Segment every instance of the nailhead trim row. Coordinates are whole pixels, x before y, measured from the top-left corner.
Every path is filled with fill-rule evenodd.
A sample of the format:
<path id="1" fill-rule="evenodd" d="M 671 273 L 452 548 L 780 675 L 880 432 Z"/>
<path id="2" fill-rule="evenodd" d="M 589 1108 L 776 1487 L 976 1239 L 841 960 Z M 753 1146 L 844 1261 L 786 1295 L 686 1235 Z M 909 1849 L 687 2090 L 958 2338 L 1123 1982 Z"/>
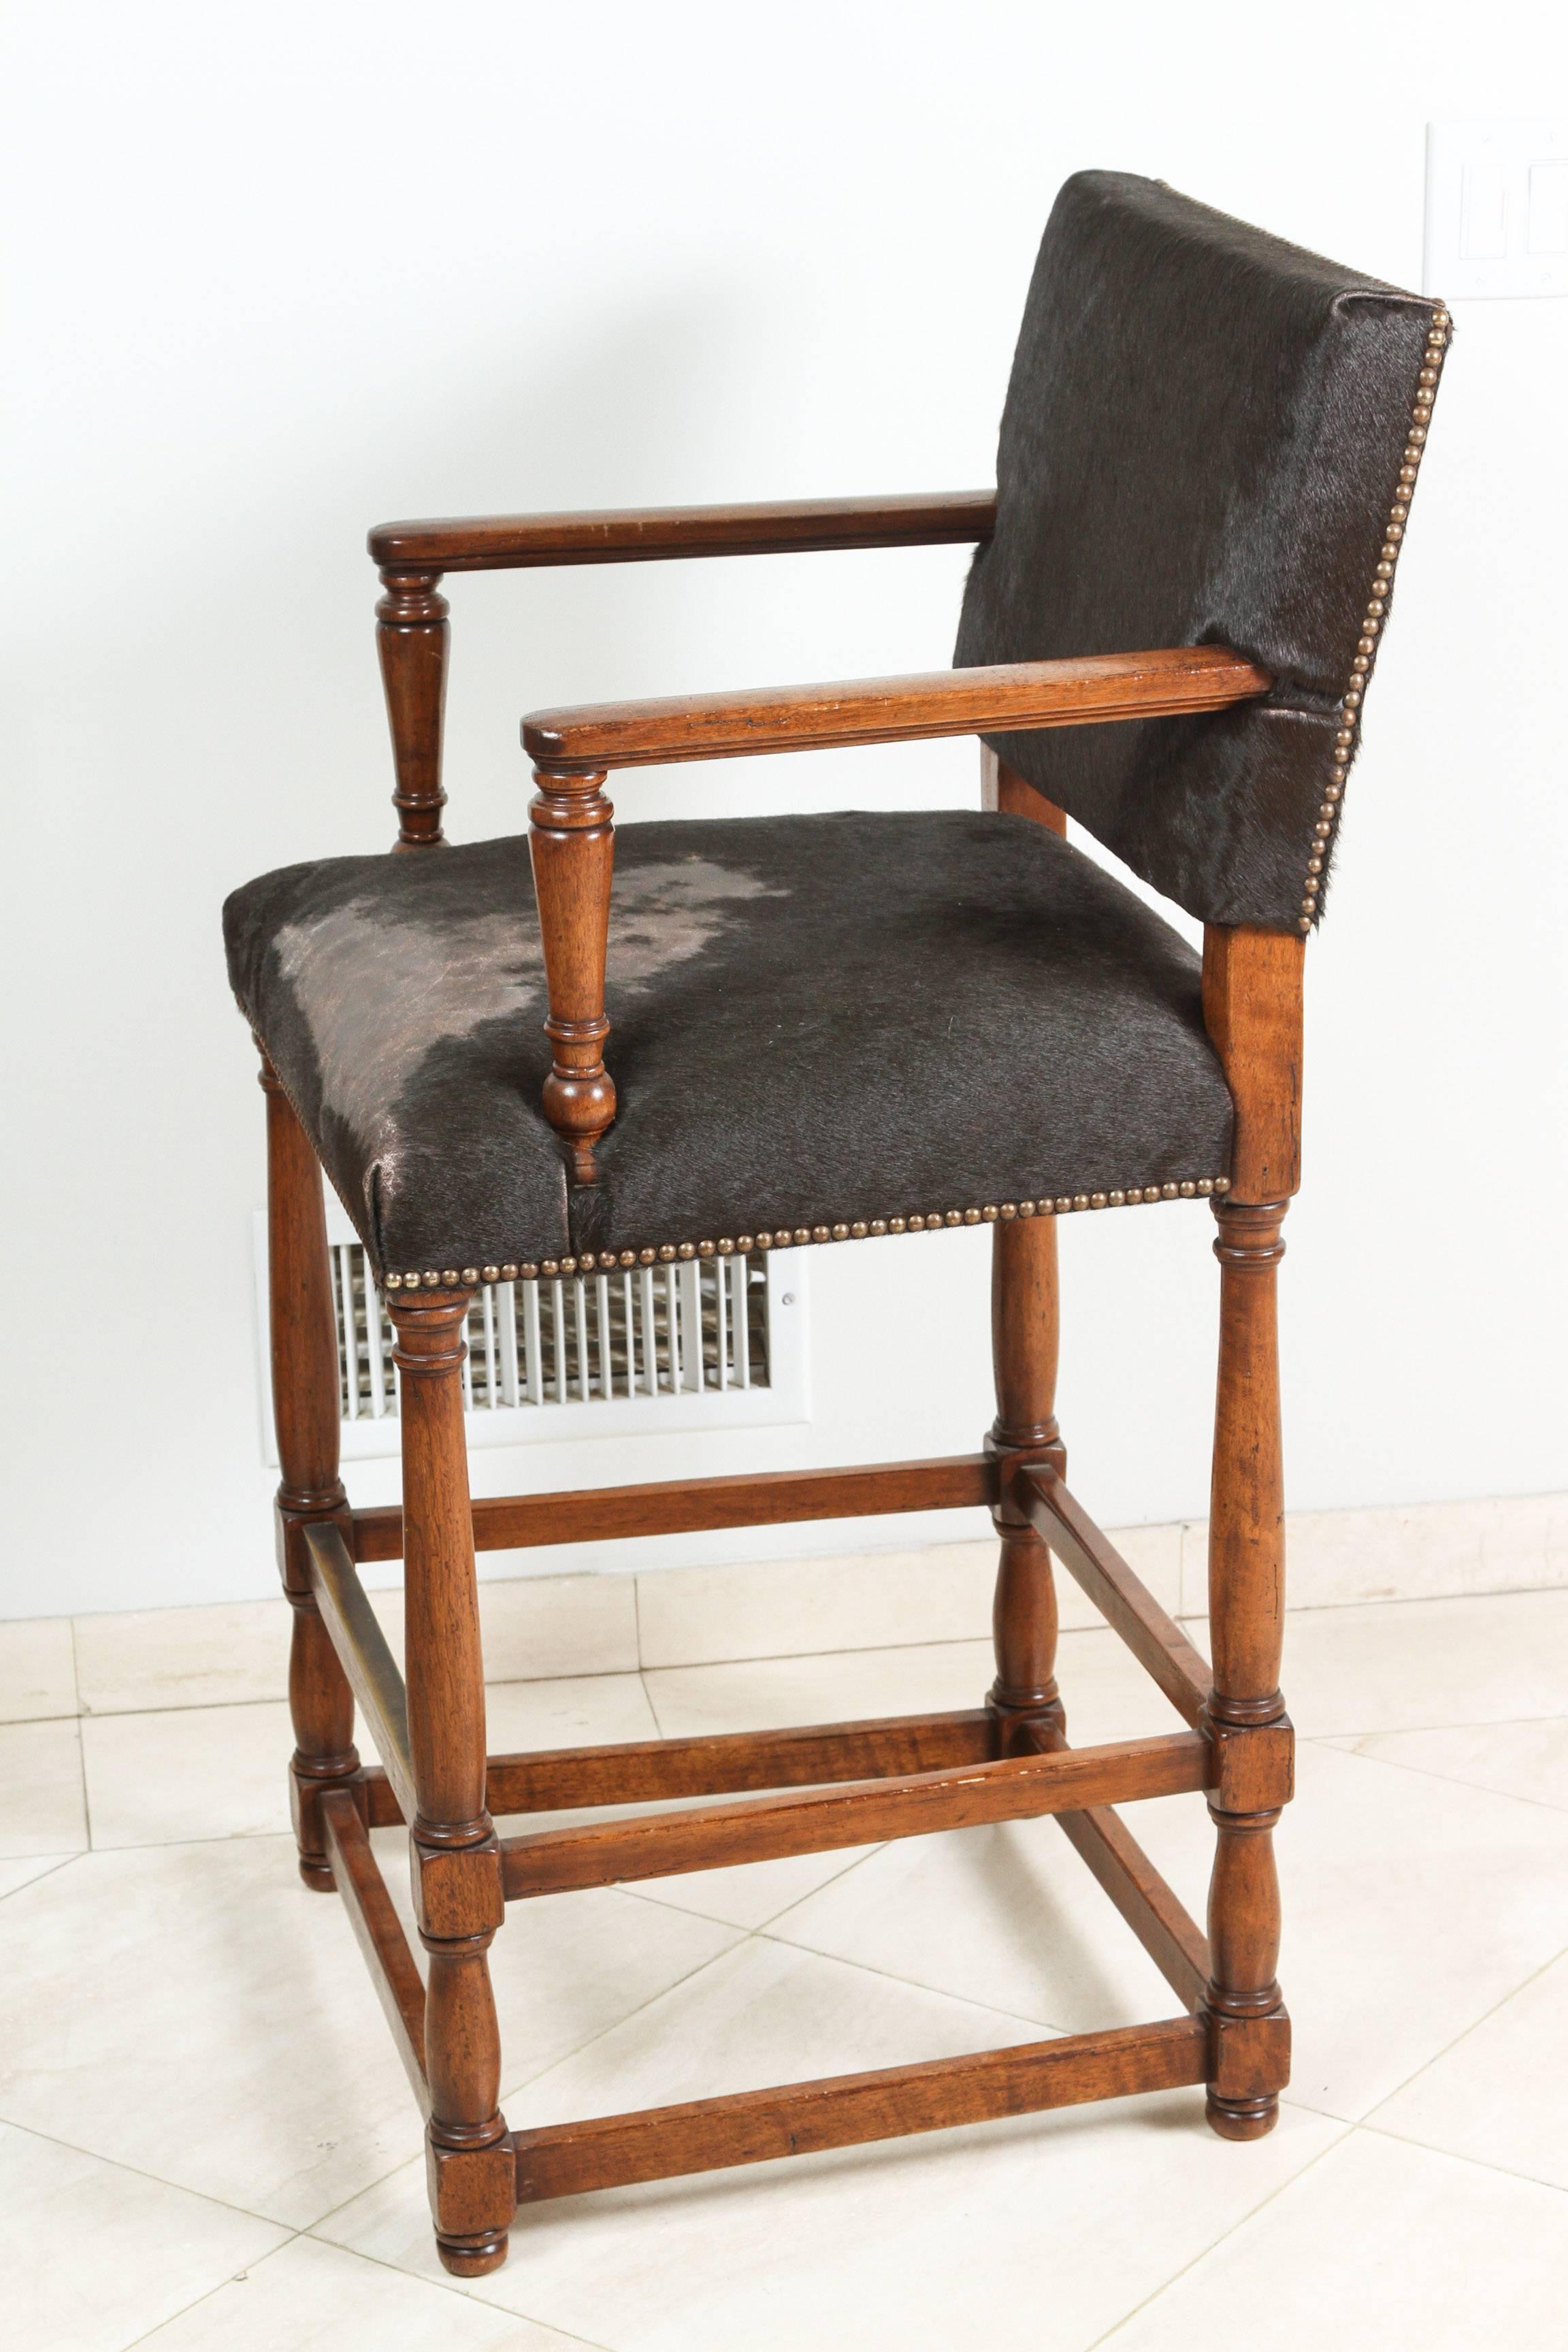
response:
<path id="1" fill-rule="evenodd" d="M 1310 933 L 1318 916 L 1322 879 L 1331 855 L 1348 770 L 1358 744 L 1361 705 L 1373 667 L 1409 510 L 1409 502 L 1426 438 L 1433 402 L 1453 321 L 1446 307 L 1433 312 L 1400 469 L 1396 495 L 1389 515 L 1352 665 L 1351 682 L 1342 698 L 1331 774 L 1314 827 L 1312 849 L 1309 858 L 1298 928 L 1303 935 Z"/>
<path id="2" fill-rule="evenodd" d="M 821 1224 L 633 1250 L 591 1252 L 537 1262 L 386 1274 L 384 1285 L 388 1291 L 466 1287 L 502 1281 L 568 1278 L 579 1274 L 767 1252 L 773 1249 L 925 1232 L 1185 1198 L 1220 1196 L 1229 1192 L 1230 1178 L 1220 1176 L 1148 1186 L 1050 1197 L 902 1217 Z"/>

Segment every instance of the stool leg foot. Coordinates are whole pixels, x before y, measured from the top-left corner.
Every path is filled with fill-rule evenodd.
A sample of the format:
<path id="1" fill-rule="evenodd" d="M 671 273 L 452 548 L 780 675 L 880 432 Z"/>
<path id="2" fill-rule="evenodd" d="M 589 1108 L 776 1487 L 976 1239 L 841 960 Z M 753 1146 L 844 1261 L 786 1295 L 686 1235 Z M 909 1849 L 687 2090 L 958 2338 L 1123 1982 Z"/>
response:
<path id="1" fill-rule="evenodd" d="M 505 2262 L 509 2250 L 509 2232 L 503 2229 L 472 2238 L 448 2239 L 437 2236 L 437 2256 L 446 2271 L 458 2277 L 479 2277 L 499 2269 Z"/>
<path id="2" fill-rule="evenodd" d="M 1279 2118 L 1279 2098 L 1276 2093 L 1250 2099 L 1229 2099 L 1211 2090 L 1207 2095 L 1205 2114 L 1211 2128 L 1222 2138 L 1237 2141 L 1250 2141 L 1265 2137 L 1275 2127 Z"/>

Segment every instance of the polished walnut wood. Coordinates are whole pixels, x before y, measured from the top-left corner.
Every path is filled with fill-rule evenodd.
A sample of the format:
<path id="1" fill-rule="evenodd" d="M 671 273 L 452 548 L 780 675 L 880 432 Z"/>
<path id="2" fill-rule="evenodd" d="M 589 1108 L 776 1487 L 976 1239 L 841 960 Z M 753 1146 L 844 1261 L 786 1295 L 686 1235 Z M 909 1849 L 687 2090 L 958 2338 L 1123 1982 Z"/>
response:
<path id="1" fill-rule="evenodd" d="M 498 2106 L 500 2046 L 486 1955 L 501 1916 L 499 1855 L 485 1798 L 486 1756 L 483 1675 L 462 1411 L 461 1370 L 468 1294 L 444 1292 L 389 1301 L 400 1390 L 405 1547 L 405 1608 L 408 1738 L 417 1809 L 409 1829 L 421 1939 L 426 1952 L 426 2066 L 431 2097 L 427 2137 L 440 2259 L 456 2275 L 479 2275 L 504 2261 L 511 2209 L 504 2153 L 510 2144 Z"/>
<path id="2" fill-rule="evenodd" d="M 795 1524 L 805 1521 L 992 1505 L 997 1494 L 997 1473 L 992 1458 L 977 1454 L 821 1470 L 758 1473 L 614 1487 L 478 1499 L 471 1505 L 475 1549 L 511 1549 L 735 1527 Z M 403 1556 L 403 1513 L 398 1505 L 357 1507 L 350 1516 L 352 1549 L 361 1563 L 394 1559 Z"/>
<path id="3" fill-rule="evenodd" d="M 1236 1106 L 1237 1132 L 1231 1194 L 1212 1205 L 1220 1230 L 1215 1246 L 1221 1266 L 1220 1337 L 1208 1553 L 1208 1584 L 1214 1685 L 1204 1719 L 1221 1753 L 1271 1739 L 1288 1754 L 1289 1734 L 1279 1682 L 1285 1592 L 1284 1502 L 1277 1336 L 1277 1269 L 1284 1250 L 1280 1225 L 1300 1179 L 1303 940 L 1255 929 L 1209 929 L 1205 937 L 1205 1022 L 1222 1060 Z M 1208 1917 L 1213 1971 L 1205 2003 L 1215 2032 L 1207 2107 L 1214 2128 L 1232 2139 L 1259 2137 L 1278 2120 L 1278 2095 L 1289 2077 L 1289 2026 L 1276 1976 L 1281 1922 L 1272 1835 L 1289 1784 L 1241 1769 L 1209 1800 L 1217 1834 Z"/>
<path id="4" fill-rule="evenodd" d="M 1194 2084 L 1204 2080 L 1205 2029 L 1191 2018 L 1055 2039 L 984 2053 L 521 2132 L 515 2136 L 518 2200 L 522 2204 L 631 2182 L 664 2179 L 1114 2097 Z"/>
<path id="5" fill-rule="evenodd" d="M 308 1527 L 305 1537 L 312 1587 L 320 1614 L 396 1799 L 400 1819 L 412 1820 L 416 1810 L 404 1681 L 362 1584 L 340 1528 L 331 1522 Z"/>
<path id="6" fill-rule="evenodd" d="M 322 1794 L 344 1784 L 358 1770 L 352 1693 L 318 1611 L 303 1541 L 308 1528 L 347 1519 L 347 1497 L 339 1475 L 340 1421 L 338 1359 L 321 1170 L 311 1147 L 265 1055 L 260 1077 L 267 1108 L 268 1283 L 272 1397 L 281 1477 L 276 1502 L 279 1570 L 292 1613 L 289 1693 L 296 1746 L 290 1767 L 290 1804 L 301 1877 L 314 1891 L 331 1892 L 334 1884 L 319 1810 Z"/>
<path id="7" fill-rule="evenodd" d="M 1237 1104 L 1235 1166 L 1220 1218 L 1221 1339 L 1210 1543 L 1211 1669 L 1068 1491 L 1055 1408 L 1058 1317 L 1056 1221 L 997 1221 L 991 1311 L 997 1415 L 980 1455 L 470 1500 L 460 1398 L 467 1293 L 457 1287 L 389 1298 L 400 1380 L 404 1503 L 350 1512 L 338 1477 L 336 1345 L 319 1172 L 309 1143 L 268 1071 L 269 1185 L 280 1559 L 294 1613 L 295 1816 L 306 1883 L 340 1891 L 426 2120 L 431 2196 L 442 2262 L 467 2275 L 500 2262 L 515 2202 L 1201 2081 L 1215 2129 L 1246 2138 L 1269 2127 L 1289 2068 L 1289 2024 L 1274 1976 L 1280 1927 L 1270 1834 L 1291 1790 L 1291 1735 L 1278 1687 L 1283 1574 L 1274 1297 L 1280 1218 L 1300 1175 L 1302 942 L 1299 936 L 1210 927 L 1204 954 L 1204 1015 Z M 1191 2013 L 1182 2020 L 510 2135 L 499 2108 L 500 2046 L 486 1958 L 507 1900 L 1032 1816 L 1052 1815 Z M 994 1684 L 984 1705 L 953 1713 L 488 1757 L 474 1551 L 980 1505 L 998 1531 Z M 1268 674 L 1223 646 L 533 713 L 523 730 L 538 771 L 530 840 L 545 966 L 552 1064 L 542 1100 L 575 1184 L 597 1181 L 596 1146 L 616 1116 L 605 977 L 615 837 L 608 772 L 668 761 L 1215 711 L 1268 691 Z M 389 524 L 371 535 L 384 593 L 377 612 L 403 849 L 440 845 L 447 572 L 974 541 L 994 527 L 994 493 Z M 1068 1566 L 1192 1728 L 1147 1739 L 1072 1748 L 1058 1687 L 1053 1552 Z M 1203 1789 L 1217 1828 L 1206 1939 L 1113 1810 L 1119 1803 Z M 371 1828 L 408 1826 L 416 1923 L 429 1968 L 423 1985 L 370 1846 Z M 356 1563 L 405 1558 L 406 1689 L 360 1583 Z M 988 744 L 981 749 L 984 804 L 1065 835 L 1066 815 Z M 496 1837 L 492 1820 L 631 1805 L 669 1809 Z M 383 1762 L 363 1769 L 352 1745 L 355 1697 Z"/>
<path id="8" fill-rule="evenodd" d="M 330 1864 L 412 2088 L 423 2112 L 429 2116 L 429 2092 L 425 2061 L 426 1997 L 423 1983 L 352 1794 L 339 1790 L 322 1797 L 321 1811 Z"/>
<path id="9" fill-rule="evenodd" d="M 1198 1722 L 1209 1692 L 1211 1677 L 1207 1663 L 1074 1498 L 1051 1464 L 1021 1465 L 1013 1482 L 1013 1492 L 1039 1536 L 1047 1540 L 1089 1598 L 1136 1655 L 1179 1713 L 1192 1725 Z"/>
<path id="10" fill-rule="evenodd" d="M 552 1045 L 552 1066 L 542 1090 L 544 1114 L 568 1145 L 574 1182 L 591 1183 L 595 1177 L 594 1146 L 614 1119 L 616 1090 L 604 1065 L 603 1047 L 611 1027 L 605 1012 L 605 968 L 613 863 L 613 807 L 602 791 L 603 774 L 557 779 L 540 772 L 531 808 L 530 847 L 550 1006 L 543 1028 Z"/>
<path id="11" fill-rule="evenodd" d="M 1215 1202 L 1220 1232 L 1215 1249 L 1222 1266 L 1220 1351 L 1209 1538 L 1209 1601 L 1215 1678 L 1205 1716 L 1217 1739 L 1283 1725 L 1286 1708 L 1279 1686 L 1284 1611 L 1284 1514 L 1276 1327 L 1276 1269 L 1284 1248 L 1279 1234 L 1286 1203 Z M 1263 2025 L 1272 2063 L 1240 2082 L 1216 2068 L 1208 2093 L 1208 2119 L 1223 2137 L 1249 2139 L 1271 2129 L 1278 2116 L 1278 2093 L 1288 2078 L 1289 2048 L 1276 1970 L 1280 1937 L 1280 1903 L 1271 1834 L 1280 1814 L 1277 1804 L 1235 1809 L 1210 1798 L 1217 1841 L 1207 1916 L 1214 1969 L 1205 1996 L 1205 2011 L 1221 2025 L 1231 2024 L 1231 2044 L 1247 2051 Z"/>
<path id="12" fill-rule="evenodd" d="M 993 1237 L 992 1293 L 993 1357 L 997 1413 L 986 1444 L 998 1466 L 998 1488 L 991 1510 L 1000 1546 L 993 1610 L 993 1637 L 996 1671 L 987 1702 L 997 1719 L 1000 1752 L 1012 1753 L 1026 1728 L 1047 1726 L 1059 1735 L 1066 1722 L 1055 1675 L 1058 1617 L 1050 1553 L 1015 1496 L 1011 1467 L 1019 1455 L 1061 1464 L 1065 1459 L 1053 1408 L 1058 1343 L 1057 1234 L 1054 1222 L 1041 1219 L 996 1225 Z"/>
<path id="13" fill-rule="evenodd" d="M 986 1709 L 724 1735 L 700 1735 L 601 1747 L 493 1755 L 487 1761 L 487 1806 L 493 1817 L 804 1786 L 939 1769 L 944 1766 L 990 1760 L 996 1753 L 994 1719 Z M 384 1774 L 371 1768 L 360 1775 L 360 1785 L 371 1826 L 390 1826 L 405 1818 Z"/>
<path id="14" fill-rule="evenodd" d="M 1209 1744 L 1196 1734 L 1182 1733 L 1045 1755 L 1033 1754 L 836 1789 L 757 1798 L 738 1805 L 721 1805 L 525 1834 L 502 1840 L 503 1880 L 508 1899 L 758 1861 L 1196 1790 L 1205 1787 L 1211 1771 Z"/>
<path id="15" fill-rule="evenodd" d="M 1059 1826 L 1177 1995 L 1190 2010 L 1196 2011 L 1204 2000 L 1212 1969 L 1207 1938 L 1111 1808 L 1097 1808 L 1058 1815 Z"/>
<path id="16" fill-rule="evenodd" d="M 1203 995 L 1205 1026 L 1225 1069 L 1237 1110 L 1230 1199 L 1240 1202 L 1287 1199 L 1300 1186 L 1302 1081 L 1304 938 L 1251 927 L 1207 926 L 1205 931 Z"/>
<path id="17" fill-rule="evenodd" d="M 996 1670 L 987 1703 L 996 1720 L 999 1753 L 1057 1746 L 1065 1738 L 1065 1715 L 1055 1675 L 1059 1615 L 1050 1554 L 1013 1492 L 1012 1473 L 1019 1458 L 1047 1460 L 1060 1472 L 1066 1460 L 1054 1409 L 1059 1347 L 1058 1236 L 1054 1220 L 998 1223 L 992 1234 L 991 1332 L 996 1414 L 985 1447 L 998 1467 L 991 1514 L 998 1539 L 998 1563 L 993 1606 L 993 1642 Z M 982 805 L 1003 814 L 1023 814 L 1059 832 L 1066 828 L 1060 812 L 1025 786 L 990 745 L 981 746 Z"/>
<path id="18" fill-rule="evenodd" d="M 996 1752 L 992 1719 L 984 1709 L 723 1735 L 700 1735 L 598 1748 L 490 1759 L 489 1770 L 489 1809 L 493 1814 L 535 1812 L 821 1785 L 872 1778 L 920 1774 L 991 1760 Z"/>
<path id="19" fill-rule="evenodd" d="M 384 593 L 377 606 L 377 645 L 394 751 L 395 786 L 392 800 L 399 814 L 398 849 L 405 850 L 442 845 L 441 814 L 447 797 L 441 782 L 443 730 L 448 649 L 447 602 L 438 593 L 439 571 L 386 569 L 381 573 Z"/>
<path id="20" fill-rule="evenodd" d="M 773 688 L 760 688 L 534 712 L 522 721 L 522 744 L 537 765 L 559 772 L 921 740 L 944 736 L 1100 723 L 1218 709 L 1268 692 L 1271 676 L 1227 648 L 1205 646 Z"/>
<path id="21" fill-rule="evenodd" d="M 677 508 L 645 509 L 390 522 L 371 530 L 367 546 L 377 565 L 455 572 L 881 548 L 975 541 L 988 537 L 995 525 L 995 492 L 984 489 L 947 493 Z"/>
<path id="22" fill-rule="evenodd" d="M 1065 837 L 1067 829 L 1066 813 L 1011 768 L 990 745 L 981 745 L 982 806 L 994 813 L 1022 815 Z"/>

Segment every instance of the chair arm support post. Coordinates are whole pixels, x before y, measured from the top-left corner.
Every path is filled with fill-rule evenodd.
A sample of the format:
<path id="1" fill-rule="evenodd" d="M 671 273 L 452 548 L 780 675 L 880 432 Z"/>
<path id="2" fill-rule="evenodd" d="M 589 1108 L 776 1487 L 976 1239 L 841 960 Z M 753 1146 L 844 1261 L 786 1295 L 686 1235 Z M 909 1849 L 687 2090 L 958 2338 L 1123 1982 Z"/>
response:
<path id="1" fill-rule="evenodd" d="M 447 798 L 441 782 L 442 744 L 449 633 L 447 602 L 438 592 L 439 570 L 387 568 L 379 574 L 385 592 L 377 605 L 377 642 L 394 752 L 395 782 L 393 802 L 399 814 L 398 851 L 445 845 L 440 815 Z"/>
<path id="2" fill-rule="evenodd" d="M 612 803 L 602 791 L 604 772 L 564 775 L 537 769 L 538 792 L 531 803 L 530 848 L 546 972 L 549 1011 L 543 1028 L 552 1046 L 552 1066 L 542 1090 L 544 1114 L 568 1148 L 572 1182 L 587 1185 L 595 1179 L 595 1147 L 616 1116 L 616 1089 L 603 1061 L 603 1048 L 610 1025 L 605 1013 L 605 971 L 614 844 Z"/>

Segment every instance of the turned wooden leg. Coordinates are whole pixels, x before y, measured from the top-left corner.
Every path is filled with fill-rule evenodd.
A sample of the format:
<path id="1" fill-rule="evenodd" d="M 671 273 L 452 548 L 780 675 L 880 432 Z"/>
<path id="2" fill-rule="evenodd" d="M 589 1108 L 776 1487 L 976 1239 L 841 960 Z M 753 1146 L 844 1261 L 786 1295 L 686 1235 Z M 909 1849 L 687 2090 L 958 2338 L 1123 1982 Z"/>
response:
<path id="1" fill-rule="evenodd" d="M 261 1080 L 267 1101 L 268 1167 L 268 1255 L 272 1391 L 281 1475 L 277 1498 L 278 1559 L 293 1615 L 289 1688 L 296 1747 L 290 1769 L 290 1801 L 302 1879 L 315 1891 L 333 1891 L 319 1811 L 321 1794 L 351 1780 L 358 1769 L 352 1692 L 314 1601 L 304 1559 L 303 1529 L 309 1523 L 346 1517 L 347 1498 L 339 1476 L 339 1371 L 321 1173 L 313 1150 L 264 1055 Z"/>
<path id="2" fill-rule="evenodd" d="M 1215 1680 L 1205 1727 L 1215 1742 L 1219 1769 L 1210 1811 L 1218 1834 L 1207 1915 L 1212 1972 L 1205 2004 L 1213 2032 L 1207 2113 L 1215 2131 L 1234 2140 L 1259 2137 L 1277 2122 L 1279 2091 L 1289 2078 L 1289 2025 L 1276 1979 L 1281 1910 L 1271 1835 L 1290 1790 L 1290 1732 L 1279 1686 L 1284 1606 L 1284 1520 L 1276 1324 L 1276 1270 L 1284 1249 L 1279 1231 L 1288 1203 L 1215 1202 L 1222 1276 L 1219 1364 L 1209 1547 L 1209 1595 Z"/>
<path id="3" fill-rule="evenodd" d="M 1020 1453 L 1066 1467 L 1054 1407 L 1059 1328 L 1056 1230 L 1052 1220 L 1037 1218 L 997 1223 L 993 1232 L 992 1329 L 997 1416 L 987 1440 L 987 1450 L 1002 1457 Z M 1005 1755 L 1018 1748 L 1020 1727 L 1045 1728 L 1054 1742 L 1063 1736 L 1065 1718 L 1055 1677 L 1058 1608 L 1049 1551 L 1005 1491 L 992 1512 L 1000 1544 L 993 1622 L 997 1673 L 987 1703 L 997 1720 L 998 1754 Z"/>
<path id="4" fill-rule="evenodd" d="M 409 1827 L 416 1911 L 429 1965 L 426 2015 L 426 2057 L 431 2104 L 427 2137 L 431 2200 L 440 2260 L 456 2275 L 479 2275 L 503 2262 L 515 2200 L 515 2162 L 510 2137 L 498 2106 L 500 2047 L 486 1955 L 503 1912 L 499 1847 L 485 1801 L 486 1741 L 482 1664 L 461 1391 L 468 1292 L 446 1291 L 389 1301 L 400 1370 L 405 1536 L 406 1685 L 410 1757 L 419 1811 Z"/>

